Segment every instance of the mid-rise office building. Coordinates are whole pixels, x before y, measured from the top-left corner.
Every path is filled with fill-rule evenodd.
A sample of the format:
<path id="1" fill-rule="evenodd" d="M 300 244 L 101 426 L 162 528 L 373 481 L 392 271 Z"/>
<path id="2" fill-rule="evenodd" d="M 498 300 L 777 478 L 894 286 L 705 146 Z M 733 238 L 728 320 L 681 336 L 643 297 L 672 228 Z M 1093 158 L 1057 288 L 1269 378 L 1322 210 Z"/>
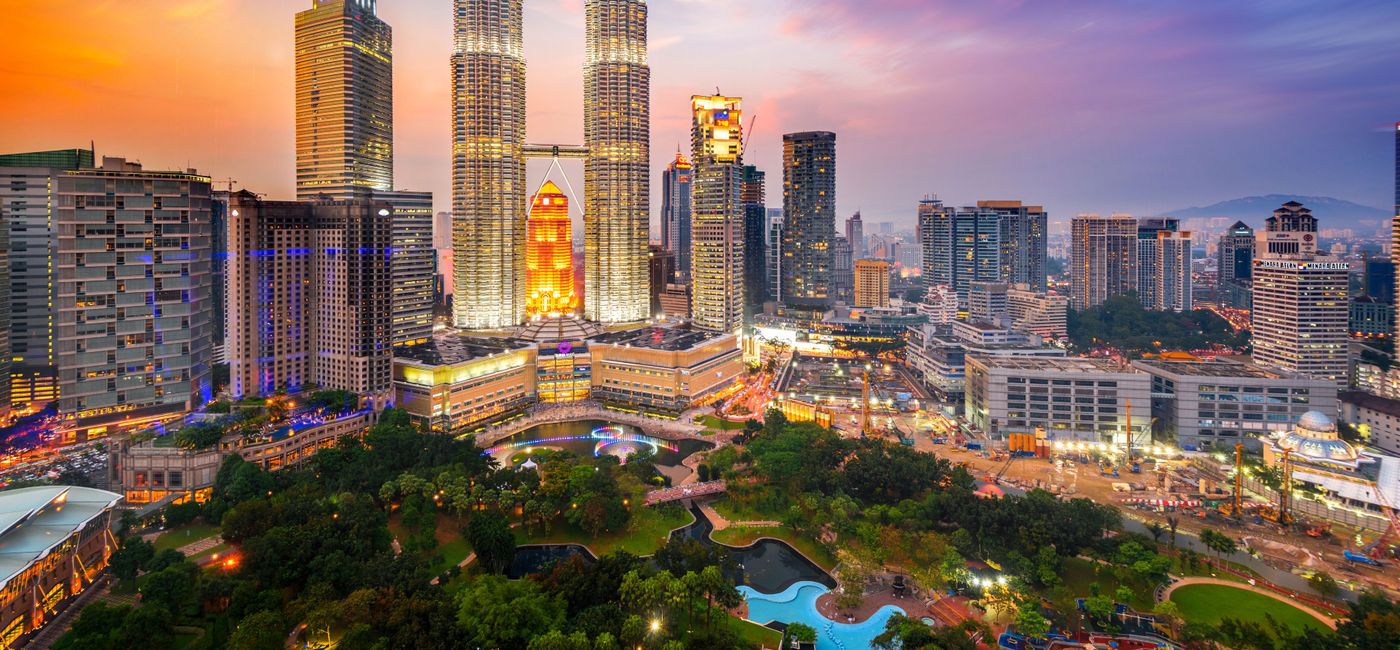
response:
<path id="1" fill-rule="evenodd" d="M 312 8 L 295 15 L 296 187 L 298 198 L 305 199 L 322 194 L 346 200 L 361 192 L 392 189 L 393 152 L 392 36 L 390 27 L 375 16 L 375 0 L 312 0 Z"/>
<path id="2" fill-rule="evenodd" d="M 451 57 L 452 77 L 454 270 L 453 289 L 453 324 L 468 329 L 497 329 L 515 326 L 524 319 L 526 278 L 525 259 L 526 210 L 525 145 L 526 95 L 522 0 L 454 0 L 454 49 Z"/>
<path id="3" fill-rule="evenodd" d="M 1396 279 L 1396 272 L 1395 263 L 1389 259 L 1371 259 L 1367 258 L 1364 262 L 1363 277 L 1363 289 L 1366 295 L 1386 303 L 1394 303 Z"/>
<path id="4" fill-rule="evenodd" d="M 1224 361 L 1152 361 L 1133 361 L 1133 367 L 1152 376 L 1152 414 L 1159 432 L 1175 432 L 1177 444 L 1186 449 L 1230 448 L 1239 443 L 1256 450 L 1260 447 L 1258 437 L 1270 432 L 1285 430 L 1304 413 L 1312 410 L 1330 414 L 1337 412 L 1337 385 L 1332 382 L 1255 365 Z"/>
<path id="5" fill-rule="evenodd" d="M 868 250 L 866 241 L 863 230 L 863 223 L 861 214 L 858 210 L 854 215 L 846 220 L 845 225 L 845 234 L 846 238 L 850 244 L 852 251 L 853 259 L 862 259 L 868 254 Z"/>
<path id="6" fill-rule="evenodd" d="M 1338 394 L 1339 412 L 1339 420 L 1348 423 L 1360 433 L 1367 443 L 1378 448 L 1388 454 L 1400 456 L 1400 400 L 1393 399 L 1361 391 L 1348 391 Z"/>
<path id="7" fill-rule="evenodd" d="M 1168 231 L 1164 230 L 1157 233 L 1154 264 L 1156 277 L 1152 284 L 1155 294 L 1152 308 L 1161 311 L 1183 312 L 1192 310 L 1192 276 L 1191 261 L 1192 233 L 1188 231 Z"/>
<path id="8" fill-rule="evenodd" d="M 1331 258 L 1307 254 L 1291 254 L 1254 260 L 1252 308 L 1253 360 L 1260 364 L 1276 366 L 1291 372 L 1331 380 L 1341 387 L 1347 384 L 1349 311 L 1348 300 L 1348 264 Z M 1297 239 L 1283 244 L 1299 244 Z"/>
<path id="9" fill-rule="evenodd" d="M 889 289 L 890 263 L 880 260 L 859 260 L 854 263 L 854 307 L 886 307 L 890 305 Z"/>
<path id="10" fill-rule="evenodd" d="M 1318 220 L 1300 203 L 1291 200 L 1275 211 L 1266 221 L 1266 229 L 1256 233 L 1255 257 L 1260 258 L 1294 255 L 1312 255 L 1317 253 L 1317 242 Z"/>
<path id="11" fill-rule="evenodd" d="M 742 176 L 742 130 L 740 98 L 719 96 L 693 96 L 692 101 L 692 189 L 691 318 L 696 327 L 713 331 L 729 332 L 738 330 L 743 323 L 744 289 L 744 217 L 740 199 Z"/>
<path id="12" fill-rule="evenodd" d="M 667 284 L 660 293 L 658 300 L 660 307 L 659 316 L 671 319 L 687 320 L 692 317 L 691 306 L 692 295 L 690 285 L 682 284 Z"/>
<path id="13" fill-rule="evenodd" d="M 650 217 L 650 71 L 647 55 L 648 6 L 644 0 L 592 0 L 584 4 L 585 33 L 584 144 L 588 152 L 585 159 L 584 238 L 584 313 L 587 318 L 602 322 L 639 322 L 649 315 L 647 252 Z"/>
<path id="14" fill-rule="evenodd" d="M 752 166 L 744 166 L 741 184 L 740 200 L 744 215 L 744 287 L 747 315 L 751 316 L 761 310 L 763 303 L 768 300 L 767 291 L 767 210 L 765 204 L 765 173 Z"/>
<path id="15" fill-rule="evenodd" d="M 692 241 L 692 190 L 693 168 L 681 152 L 677 152 L 676 157 L 663 171 L 662 182 L 661 230 L 663 247 L 675 254 L 677 276 L 682 279 L 689 278 Z"/>
<path id="16" fill-rule="evenodd" d="M 986 323 L 1000 326 L 1009 324 L 1010 317 L 1009 302 L 1009 286 L 1005 283 L 1000 282 L 974 281 L 970 286 L 968 298 L 968 321 Z"/>
<path id="17" fill-rule="evenodd" d="M 1014 329 L 1037 334 L 1046 340 L 1057 340 L 1067 337 L 1067 299 L 1061 295 L 1035 291 L 1026 284 L 1012 286 L 1007 292 L 1008 312 Z"/>
<path id="18" fill-rule="evenodd" d="M 814 131 L 787 134 L 783 135 L 784 179 L 784 216 L 782 268 L 782 302 L 795 307 L 822 308 L 831 305 L 832 242 L 835 237 L 836 167 L 836 133 Z"/>
<path id="19" fill-rule="evenodd" d="M 244 190 L 230 196 L 228 279 L 229 294 L 227 355 L 230 367 L 230 393 L 237 398 L 298 391 L 310 382 L 324 389 L 344 389 L 366 397 L 374 410 L 392 404 L 392 370 L 391 321 L 393 276 L 388 254 L 392 244 L 392 207 L 385 202 L 321 200 L 306 202 L 264 201 Z"/>
<path id="20" fill-rule="evenodd" d="M 1043 429 L 1049 438 L 1127 444 L 1130 430 L 1134 446 L 1152 441 L 1147 426 L 1151 420 L 1150 375 L 1103 358 L 1045 358 L 973 356 L 966 359 L 965 415 L 974 426 L 994 436 L 1012 433 L 1032 433 Z"/>
<path id="21" fill-rule="evenodd" d="M 1377 337 L 1388 336 L 1395 330 L 1394 317 L 1394 306 L 1377 298 L 1362 295 L 1352 297 L 1349 306 L 1349 330 L 1352 336 L 1365 337 Z"/>
<path id="22" fill-rule="evenodd" d="M 1146 309 L 1157 309 L 1157 283 L 1159 279 L 1158 262 L 1158 245 L 1159 233 L 1177 231 L 1179 227 L 1179 220 L 1174 218 L 1144 218 L 1138 220 L 1137 265 L 1137 274 L 1136 289 L 1139 300 Z"/>
<path id="23" fill-rule="evenodd" d="M 1072 220 L 1070 275 L 1071 280 L 1070 307 L 1081 310 L 1096 306 L 1111 296 L 1126 294 L 1137 288 L 1137 239 L 1138 222 L 1131 215 L 1117 214 L 1105 218 L 1095 214 L 1082 214 Z"/>
<path id="24" fill-rule="evenodd" d="M 55 349 L 55 291 L 57 287 L 56 267 L 58 238 L 56 215 L 58 203 L 56 178 L 74 170 L 94 168 L 93 150 L 69 149 L 0 155 L 0 202 L 4 207 L 9 246 L 10 293 L 9 358 L 12 362 L 8 376 L 11 385 L 10 402 L 16 410 L 41 407 L 58 398 L 58 388 Z"/>
<path id="25" fill-rule="evenodd" d="M 211 398 L 213 291 L 211 273 L 210 179 L 191 172 L 151 172 L 122 158 L 104 157 L 100 168 L 71 171 L 55 177 L 56 208 L 53 212 L 58 234 L 55 302 L 56 362 L 58 369 L 59 413 L 73 418 L 76 439 L 174 417 L 200 406 Z"/>
<path id="26" fill-rule="evenodd" d="M 833 254 L 832 279 L 831 284 L 833 299 L 837 302 L 853 304 L 855 287 L 855 267 L 850 243 L 845 237 L 837 236 L 833 243 Z"/>
<path id="27" fill-rule="evenodd" d="M 1229 282 L 1248 281 L 1251 277 L 1255 243 L 1255 230 L 1238 220 L 1220 237 L 1218 244 L 1218 261 L 1217 270 L 1220 283 L 1224 284 Z"/>

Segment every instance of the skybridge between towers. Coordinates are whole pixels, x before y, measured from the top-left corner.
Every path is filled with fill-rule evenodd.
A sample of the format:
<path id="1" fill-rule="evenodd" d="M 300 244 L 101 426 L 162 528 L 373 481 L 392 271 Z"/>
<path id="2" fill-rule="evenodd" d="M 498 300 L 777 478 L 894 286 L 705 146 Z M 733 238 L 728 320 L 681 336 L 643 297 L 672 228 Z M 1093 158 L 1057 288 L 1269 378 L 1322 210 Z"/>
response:
<path id="1" fill-rule="evenodd" d="M 527 144 L 522 145 L 522 154 L 525 158 L 566 159 L 574 159 L 583 160 L 588 157 L 589 150 L 586 145 L 538 144 Z"/>

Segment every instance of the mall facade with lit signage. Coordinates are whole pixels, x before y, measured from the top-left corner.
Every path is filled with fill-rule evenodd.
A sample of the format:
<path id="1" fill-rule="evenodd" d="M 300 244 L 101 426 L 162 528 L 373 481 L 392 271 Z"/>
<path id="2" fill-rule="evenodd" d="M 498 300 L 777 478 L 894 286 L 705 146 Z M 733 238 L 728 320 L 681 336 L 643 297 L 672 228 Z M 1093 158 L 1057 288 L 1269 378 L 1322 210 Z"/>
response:
<path id="1" fill-rule="evenodd" d="M 476 338 L 453 332 L 441 333 L 428 343 L 396 351 L 394 377 L 398 405 L 406 409 L 414 420 L 439 431 L 461 433 L 487 423 L 509 419 L 538 403 L 566 403 L 592 399 L 616 409 L 673 417 L 731 384 L 744 370 L 737 335 L 648 326 L 629 330 L 594 334 L 588 339 L 536 341 Z"/>

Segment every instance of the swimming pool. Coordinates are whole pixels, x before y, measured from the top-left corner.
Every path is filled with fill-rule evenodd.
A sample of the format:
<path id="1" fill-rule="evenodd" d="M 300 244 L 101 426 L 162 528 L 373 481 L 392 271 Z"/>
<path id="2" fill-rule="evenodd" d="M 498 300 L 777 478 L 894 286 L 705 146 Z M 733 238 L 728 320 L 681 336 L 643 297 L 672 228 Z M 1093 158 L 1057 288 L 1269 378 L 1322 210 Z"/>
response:
<path id="1" fill-rule="evenodd" d="M 883 631 L 887 620 L 896 613 L 904 613 L 902 609 L 888 604 L 868 620 L 855 624 L 834 623 L 822 616 L 816 609 L 817 598 L 829 590 L 817 582 L 804 581 L 793 584 L 779 594 L 762 594 L 747 586 L 738 587 L 749 606 L 749 620 L 759 624 L 766 624 L 772 621 L 786 623 L 801 622 L 817 630 L 818 639 L 816 646 L 818 650 L 853 650 L 869 648 L 872 640 Z"/>

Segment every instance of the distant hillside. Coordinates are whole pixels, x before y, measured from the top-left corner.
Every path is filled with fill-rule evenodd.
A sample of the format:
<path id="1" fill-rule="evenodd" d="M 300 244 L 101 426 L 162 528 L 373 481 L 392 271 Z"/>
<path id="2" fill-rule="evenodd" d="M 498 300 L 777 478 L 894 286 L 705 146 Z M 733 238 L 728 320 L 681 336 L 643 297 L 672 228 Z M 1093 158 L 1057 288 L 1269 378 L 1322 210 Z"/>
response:
<path id="1" fill-rule="evenodd" d="M 1355 229 L 1358 235 L 1389 230 L 1390 211 L 1330 197 L 1273 194 L 1264 196 L 1254 196 L 1225 201 L 1203 207 L 1193 207 L 1165 212 L 1156 216 L 1180 218 L 1184 223 L 1189 220 L 1207 220 L 1220 217 L 1228 221 L 1221 228 L 1227 227 L 1237 220 L 1255 228 L 1260 228 L 1273 211 L 1287 201 L 1296 201 L 1311 209 L 1314 216 L 1318 217 L 1320 228 Z"/>

